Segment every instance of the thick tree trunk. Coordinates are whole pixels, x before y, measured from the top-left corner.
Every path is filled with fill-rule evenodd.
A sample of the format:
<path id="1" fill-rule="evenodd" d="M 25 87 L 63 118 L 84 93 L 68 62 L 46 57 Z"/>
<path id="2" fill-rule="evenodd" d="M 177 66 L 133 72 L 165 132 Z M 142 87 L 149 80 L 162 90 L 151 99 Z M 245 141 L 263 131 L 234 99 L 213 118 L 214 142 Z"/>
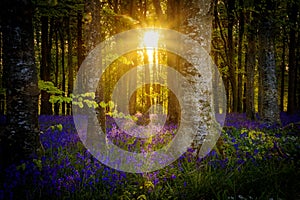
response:
<path id="1" fill-rule="evenodd" d="M 197 131 L 192 133 L 193 142 L 192 147 L 197 150 L 197 154 L 201 157 L 204 153 L 203 150 L 207 148 L 200 148 L 204 141 L 213 143 L 215 138 L 208 139 L 208 135 L 212 136 L 214 131 L 217 131 L 216 127 L 217 125 L 215 121 L 212 93 L 212 69 L 205 69 L 204 63 L 208 64 L 205 55 L 196 54 L 195 52 L 200 50 L 192 48 L 186 52 L 187 60 L 190 61 L 196 61 L 196 66 L 191 65 L 187 63 L 186 64 L 181 71 L 190 84 L 194 86 L 194 90 L 183 90 L 184 102 L 183 101 L 184 106 L 192 107 L 195 108 L 188 111 L 183 111 L 187 119 L 181 119 L 181 126 L 185 127 L 189 126 L 191 130 L 195 130 Z M 213 1 L 203 1 L 193 0 L 191 1 L 185 2 L 188 15 L 187 14 L 183 29 L 185 34 L 199 43 L 207 53 L 210 53 L 212 29 L 212 15 Z M 203 69 L 205 74 L 200 74 L 198 70 L 195 69 L 195 67 Z M 187 137 L 189 137 L 189 133 L 187 133 Z"/>
<path id="2" fill-rule="evenodd" d="M 259 30 L 259 46 L 261 50 L 260 59 L 261 76 L 262 86 L 262 107 L 261 120 L 266 123 L 270 124 L 279 123 L 280 121 L 279 115 L 278 98 L 277 82 L 276 73 L 275 56 L 274 41 L 275 37 L 273 28 L 274 26 L 271 16 L 261 16 L 261 20 Z"/>
<path id="3" fill-rule="evenodd" d="M 84 24 L 84 31 L 86 32 L 84 41 L 85 45 L 85 52 L 88 53 L 96 47 L 96 45 L 100 43 L 102 38 L 101 35 L 101 27 L 99 22 L 101 18 L 101 16 L 99 10 L 101 10 L 101 2 L 99 1 L 94 0 L 90 1 L 85 1 L 85 12 L 89 14 L 91 14 L 91 20 Z M 96 119 L 92 119 L 90 114 L 88 120 L 87 141 L 88 145 L 92 145 L 94 142 L 95 133 L 95 129 L 94 125 L 98 122 L 93 121 Z M 96 96 L 94 100 L 99 103 L 102 101 L 105 101 L 105 89 L 103 86 L 103 78 L 99 80 L 97 91 L 94 91 Z M 102 130 L 105 132 L 106 128 L 106 118 L 105 111 L 104 109 L 99 107 L 97 110 L 98 120 L 100 122 Z M 82 86 L 90 88 L 89 83 L 92 80 L 78 80 L 82 82 Z M 95 84 L 97 83 L 92 82 Z"/>
<path id="4" fill-rule="evenodd" d="M 10 163 L 16 163 L 22 160 L 30 159 L 36 156 L 42 149 L 39 137 L 38 112 L 38 99 L 39 93 L 37 72 L 35 64 L 33 36 L 32 16 L 32 5 L 30 0 L 9 0 L 7 1 L 1 1 L 1 5 L 2 11 L 1 16 L 4 21 L 2 25 L 3 37 L 3 54 L 4 80 L 6 89 L 7 111 L 7 118 L 5 130 L 2 130 L 0 143 L 1 164 L 6 165 Z"/>

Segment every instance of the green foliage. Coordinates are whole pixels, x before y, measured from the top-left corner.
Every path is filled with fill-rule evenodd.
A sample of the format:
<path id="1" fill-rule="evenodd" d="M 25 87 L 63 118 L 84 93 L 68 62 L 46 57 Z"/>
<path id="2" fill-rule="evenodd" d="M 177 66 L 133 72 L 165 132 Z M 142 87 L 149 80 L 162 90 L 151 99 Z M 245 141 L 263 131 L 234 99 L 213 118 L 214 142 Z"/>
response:
<path id="1" fill-rule="evenodd" d="M 117 107 L 113 101 L 108 101 L 106 104 L 103 100 L 99 103 L 98 104 L 95 100 L 95 93 L 93 92 L 75 95 L 71 94 L 69 97 L 62 95 L 65 93 L 56 87 L 55 87 L 53 83 L 49 81 L 44 81 L 40 80 L 39 83 L 39 89 L 43 90 L 51 94 L 49 101 L 50 102 L 54 104 L 54 103 L 58 103 L 60 104 L 64 102 L 67 103 L 73 103 L 71 104 L 81 107 L 79 108 L 84 108 L 84 106 L 88 106 L 86 107 L 91 108 L 97 109 L 100 105 L 100 107 L 107 111 L 106 114 L 112 117 L 119 118 L 131 119 L 132 120 L 137 121 L 137 117 L 129 115 L 125 115 L 124 113 L 120 112 L 117 111 Z"/>
<path id="2" fill-rule="evenodd" d="M 63 125 L 61 124 L 55 124 L 57 125 L 50 126 L 50 129 L 53 131 L 57 130 L 61 132 L 63 129 Z"/>
<path id="3" fill-rule="evenodd" d="M 52 82 L 48 81 L 39 80 L 38 82 L 38 86 L 40 90 L 43 90 L 47 92 L 52 95 L 62 95 L 63 93 L 63 91 L 59 89 L 55 86 L 54 85 Z"/>
<path id="4" fill-rule="evenodd" d="M 40 172 L 41 170 L 42 172 L 42 166 L 43 168 L 42 163 L 43 162 L 39 159 L 33 159 L 33 163 L 36 165 Z"/>

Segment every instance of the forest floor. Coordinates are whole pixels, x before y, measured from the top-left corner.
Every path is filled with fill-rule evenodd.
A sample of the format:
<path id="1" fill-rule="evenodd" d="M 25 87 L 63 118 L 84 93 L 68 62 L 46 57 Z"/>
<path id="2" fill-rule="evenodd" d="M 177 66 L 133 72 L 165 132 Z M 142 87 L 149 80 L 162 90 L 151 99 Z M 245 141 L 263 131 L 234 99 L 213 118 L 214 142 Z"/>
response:
<path id="1" fill-rule="evenodd" d="M 300 185 L 300 113 L 292 116 L 282 113 L 281 117 L 282 125 L 269 127 L 256 121 L 248 121 L 244 114 L 227 114 L 222 134 L 213 150 L 203 158 L 196 159 L 193 155 L 193 150 L 190 149 L 171 164 L 157 171 L 145 173 L 128 173 L 116 170 L 104 165 L 92 156 L 82 143 L 75 128 L 72 116 L 39 116 L 40 127 L 43 132 L 41 140 L 45 150 L 45 154 L 42 158 L 24 162 L 19 165 L 13 165 L 5 169 L 0 168 L 4 176 L 0 186 L 0 199 L 131 199 L 252 199 L 300 199 L 299 189 Z M 164 127 L 158 135 L 148 140 L 140 141 L 125 134 L 116 127 L 113 122 L 108 120 L 107 135 L 109 139 L 119 146 L 129 151 L 152 151 L 160 148 L 171 140 L 176 134 L 176 126 L 169 125 Z M 6 117 L 0 117 L 0 125 L 4 123 Z"/>

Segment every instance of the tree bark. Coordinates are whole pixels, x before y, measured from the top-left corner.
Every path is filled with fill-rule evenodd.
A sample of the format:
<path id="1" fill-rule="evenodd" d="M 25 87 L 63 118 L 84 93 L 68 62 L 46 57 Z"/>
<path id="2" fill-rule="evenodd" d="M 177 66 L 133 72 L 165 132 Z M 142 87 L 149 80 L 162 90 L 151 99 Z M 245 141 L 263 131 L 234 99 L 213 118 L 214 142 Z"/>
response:
<path id="1" fill-rule="evenodd" d="M 272 8 L 271 2 L 268 2 L 267 7 L 269 8 L 267 12 L 269 14 L 264 14 L 261 18 L 259 30 L 259 37 L 260 57 L 260 65 L 261 71 L 262 91 L 261 120 L 268 124 L 274 124 L 280 122 L 279 114 L 278 99 L 277 80 L 276 76 L 275 53 L 274 44 L 275 36 L 273 28 L 274 24 L 273 19 L 270 13 L 269 13 Z"/>
<path id="2" fill-rule="evenodd" d="M 55 85 L 58 89 L 59 87 L 58 79 L 59 73 L 59 46 L 58 41 L 59 43 L 58 31 L 58 27 L 56 27 L 55 36 L 55 53 L 56 51 L 55 56 L 56 54 L 55 59 Z M 54 113 L 55 115 L 59 115 L 59 103 L 55 103 L 54 106 Z"/>
<path id="3" fill-rule="evenodd" d="M 242 111 L 243 113 L 243 77 L 244 71 L 243 73 L 242 58 L 242 51 L 244 32 L 244 21 L 243 0 L 238 1 L 240 2 L 239 9 L 240 9 L 239 14 L 239 26 L 238 49 L 238 88 L 237 111 L 241 113 Z"/>
<path id="4" fill-rule="evenodd" d="M 51 52 L 49 52 L 48 35 L 49 35 L 48 31 L 49 27 L 48 16 L 42 16 L 41 19 L 41 24 L 42 22 L 41 29 L 41 56 L 40 75 L 40 79 L 44 81 L 50 81 L 50 67 L 48 61 L 49 61 L 48 57 Z M 49 93 L 45 91 L 41 91 L 41 99 L 40 114 L 51 115 L 52 113 L 52 105 L 49 101 L 50 97 Z"/>
<path id="5" fill-rule="evenodd" d="M 73 89 L 73 81 L 74 77 L 73 72 L 73 43 L 72 39 L 73 39 L 71 31 L 70 22 L 70 15 L 67 19 L 67 26 L 68 44 L 68 92 L 67 94 L 69 98 L 71 94 Z M 71 103 L 68 103 L 67 106 L 67 115 L 71 115 L 72 113 Z"/>
<path id="6" fill-rule="evenodd" d="M 0 115 L 4 115 L 5 107 L 5 93 L 3 89 L 1 92 L 0 90 Z M 1 74 L 0 83 L 0 87 L 1 89 L 4 88 L 3 73 L 3 64 L 1 61 L 0 68 Z M 2 44 L 3 38 L 2 40 L 3 36 L 1 29 L 0 31 L 0 60 L 2 60 Z"/>
<path id="7" fill-rule="evenodd" d="M 247 23 L 249 24 L 247 32 L 247 39 L 248 47 L 247 45 L 246 64 L 246 114 L 247 118 L 254 120 L 255 118 L 254 96 L 254 75 L 256 60 L 256 41 L 255 37 L 256 35 L 256 31 L 255 22 L 250 13 L 247 16 Z"/>
<path id="8" fill-rule="evenodd" d="M 101 8 L 101 2 L 99 1 L 93 0 L 91 1 L 85 1 L 85 11 L 87 14 L 91 13 L 91 20 L 86 23 L 85 22 L 84 31 L 86 32 L 84 41 L 85 45 L 85 50 L 87 53 L 94 49 L 98 43 L 100 43 L 102 38 L 101 35 L 101 27 L 99 22 L 101 18 L 100 12 L 99 11 Z M 95 128 L 94 126 L 97 122 L 93 121 L 96 119 L 91 118 L 90 114 L 88 119 L 87 138 L 87 142 L 88 146 L 94 144 L 95 134 Z M 95 92 L 95 98 L 94 100 L 99 103 L 102 101 L 105 101 L 105 90 L 103 82 L 103 77 L 99 80 L 97 91 L 92 91 Z M 105 132 L 106 130 L 106 118 L 105 111 L 104 109 L 99 107 L 97 111 L 98 122 L 100 122 L 102 130 Z M 78 80 L 82 82 L 83 87 L 87 87 L 90 88 L 89 83 L 92 80 Z"/>
<path id="9" fill-rule="evenodd" d="M 227 11 L 228 20 L 227 35 L 228 39 L 227 40 L 228 55 L 227 61 L 228 59 L 229 74 L 229 78 L 231 86 L 232 92 L 232 108 L 233 112 L 237 112 L 238 110 L 238 94 L 237 79 L 236 66 L 234 60 L 234 51 L 233 36 L 234 16 L 234 10 L 235 4 L 234 6 L 235 1 L 233 0 L 228 0 Z"/>
<path id="10" fill-rule="evenodd" d="M 291 26 L 290 25 L 289 40 L 289 69 L 288 74 L 289 78 L 288 85 L 288 107 L 287 111 L 289 114 L 293 114 L 296 110 L 296 88 L 295 84 L 296 76 L 296 56 L 295 52 L 296 48 L 296 32 L 295 27 L 298 25 L 296 24 L 297 18 L 297 14 L 298 10 L 297 7 L 297 3 L 293 2 L 289 7 L 289 19 Z"/>
<path id="11" fill-rule="evenodd" d="M 33 12 L 33 7 L 30 0 L 10 0 L 6 1 L 1 1 L 2 7 L 1 17 L 3 20 L 2 28 L 3 34 L 3 54 L 4 80 L 6 89 L 7 113 L 6 128 L 2 130 L 0 142 L 1 165 L 5 165 L 18 162 L 36 157 L 41 152 L 42 148 L 39 138 L 38 109 L 38 99 L 39 93 L 37 71 L 35 66 L 33 28 L 32 22 Z"/>
<path id="12" fill-rule="evenodd" d="M 65 22 L 65 18 L 63 18 L 62 25 L 62 26 L 59 32 L 60 33 L 61 49 L 61 60 L 62 82 L 62 89 L 63 93 L 62 95 L 64 96 L 66 92 L 66 84 L 65 67 L 65 39 L 64 34 Z M 62 115 L 65 115 L 66 113 L 66 103 L 64 102 L 62 102 L 61 107 L 62 107 L 61 111 Z"/>
<path id="13" fill-rule="evenodd" d="M 168 2 L 167 13 L 167 17 L 170 28 L 179 31 L 180 29 L 181 13 L 180 15 L 181 5 L 180 1 L 173 0 L 169 0 Z M 168 123 L 178 124 L 179 123 L 180 109 L 179 103 L 176 97 L 172 91 L 169 91 L 168 94 L 168 110 L 167 108 L 168 114 L 167 112 L 168 118 Z M 180 59 L 175 55 L 169 52 L 167 54 L 167 60 L 168 66 L 169 66 L 180 72 L 180 67 L 182 63 L 180 63 Z M 177 77 L 173 77 L 168 74 L 167 80 L 169 85 L 175 85 L 175 80 L 176 82 Z"/>
<path id="14" fill-rule="evenodd" d="M 285 61 L 286 53 L 286 34 L 285 27 L 283 27 L 284 31 L 283 30 L 282 49 L 281 68 L 281 79 L 280 96 L 280 111 L 284 111 L 284 104 L 285 88 L 285 79 L 286 65 Z"/>
<path id="15" fill-rule="evenodd" d="M 191 107 L 191 105 L 193 109 L 184 112 L 187 119 L 181 119 L 181 124 L 185 127 L 189 126 L 191 130 L 196 130 L 196 132 L 190 133 L 187 132 L 187 137 L 191 136 L 193 140 L 192 147 L 197 150 L 197 155 L 200 156 L 204 153 L 202 148 L 200 149 L 204 141 L 213 143 L 215 138 L 208 139 L 208 135 L 213 131 L 216 130 L 217 123 L 215 121 L 214 110 L 212 96 L 212 73 L 211 69 L 208 71 L 202 71 L 206 74 L 201 74 L 194 67 L 204 68 L 203 64 L 207 62 L 205 55 L 194 54 L 197 49 L 191 49 L 186 52 L 187 60 L 192 62 L 192 60 L 197 62 L 197 66 L 194 66 L 187 63 L 186 64 L 181 71 L 190 84 L 194 86 L 194 90 L 183 90 L 184 102 L 183 101 L 184 106 Z M 212 21 L 213 1 L 203 1 L 193 0 L 186 2 L 185 0 L 187 12 L 188 14 L 183 22 L 184 27 L 183 28 L 185 34 L 199 43 L 207 53 L 210 53 L 211 47 Z"/>

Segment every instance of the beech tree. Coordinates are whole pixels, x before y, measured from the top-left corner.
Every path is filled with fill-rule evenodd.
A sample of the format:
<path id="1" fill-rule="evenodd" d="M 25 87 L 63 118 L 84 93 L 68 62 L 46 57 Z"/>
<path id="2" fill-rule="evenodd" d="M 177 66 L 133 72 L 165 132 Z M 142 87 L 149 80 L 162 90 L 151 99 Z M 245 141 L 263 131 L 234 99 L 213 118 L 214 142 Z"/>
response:
<path id="1" fill-rule="evenodd" d="M 182 72 L 190 83 L 193 84 L 195 90 L 184 90 L 182 95 L 186 97 L 183 103 L 188 106 L 193 105 L 196 109 L 192 109 L 186 114 L 193 122 L 186 121 L 186 119 L 181 120 L 182 125 L 190 128 L 197 131 L 191 135 L 193 139 L 192 147 L 197 149 L 197 154 L 201 156 L 206 147 L 200 149 L 204 140 L 208 141 L 209 139 L 213 143 L 215 138 L 208 136 L 212 131 L 217 131 L 217 124 L 213 115 L 214 115 L 212 101 L 212 86 L 211 82 L 212 78 L 212 70 L 205 71 L 204 65 L 208 64 L 205 55 L 200 55 L 188 50 L 186 53 L 189 61 L 193 60 L 202 69 L 205 74 L 201 74 L 196 70 L 194 66 L 187 64 L 182 68 Z M 191 1 L 185 1 L 185 11 L 186 17 L 184 20 L 182 29 L 186 35 L 199 43 L 208 54 L 211 49 L 211 43 L 213 12 L 213 1 L 203 1 L 193 0 Z"/>
<path id="2" fill-rule="evenodd" d="M 259 40 L 259 56 L 260 54 L 259 62 L 260 60 L 259 66 L 261 74 L 261 88 L 260 86 L 261 92 L 261 112 L 260 114 L 263 122 L 272 124 L 280 122 L 279 114 L 278 97 L 277 82 L 276 71 L 275 58 L 275 54 L 274 39 L 275 41 L 274 19 L 272 11 L 275 9 L 275 5 L 270 1 L 262 2 L 261 8 L 266 12 L 261 12 L 260 19 L 258 36 Z M 263 9 L 265 5 L 265 9 Z"/>
<path id="3" fill-rule="evenodd" d="M 35 62 L 34 51 L 32 17 L 33 6 L 30 0 L 5 0 L 1 2 L 2 13 L 1 11 L 1 27 L 3 35 L 3 62 L 4 80 L 6 91 L 6 101 L 7 105 L 6 120 L 6 124 L 3 131 L 2 129 L 0 141 L 1 164 L 4 165 L 12 163 L 17 163 L 21 160 L 33 158 L 41 152 L 42 148 L 39 138 L 38 109 L 38 97 L 40 93 L 38 87 L 38 80 Z"/>

